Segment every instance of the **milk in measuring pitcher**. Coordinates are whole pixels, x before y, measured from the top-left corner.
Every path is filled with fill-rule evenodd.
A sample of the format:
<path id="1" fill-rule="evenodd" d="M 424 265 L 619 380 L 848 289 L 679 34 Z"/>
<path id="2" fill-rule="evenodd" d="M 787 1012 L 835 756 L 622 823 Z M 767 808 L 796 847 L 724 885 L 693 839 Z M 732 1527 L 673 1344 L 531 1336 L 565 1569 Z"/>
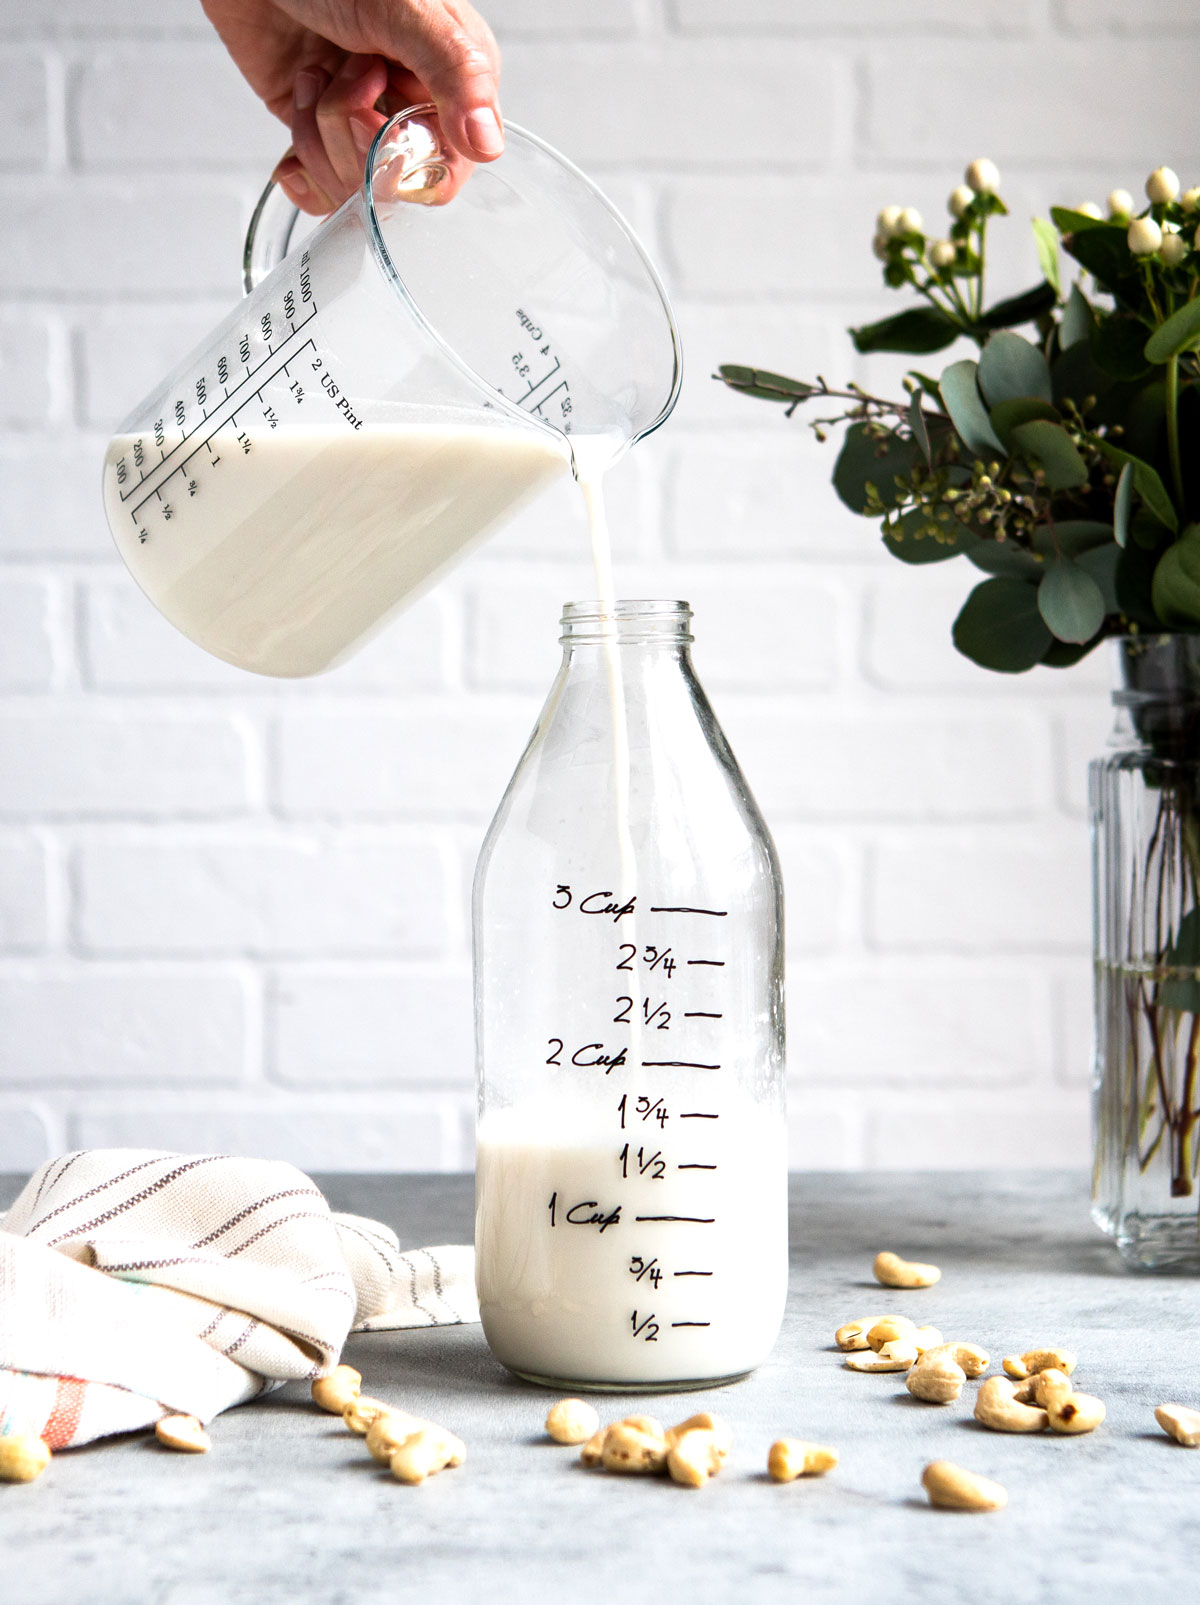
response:
<path id="1" fill-rule="evenodd" d="M 480 1124 L 477 1161 L 477 1284 L 484 1335 L 498 1360 L 522 1374 L 574 1383 L 664 1384 L 728 1378 L 750 1371 L 767 1357 L 782 1318 L 787 1250 L 786 1156 L 780 1116 L 726 1092 L 713 1099 L 726 1129 L 709 1120 L 678 1121 L 669 1141 L 654 1137 L 655 1123 L 591 1147 L 572 1143 L 569 1133 L 539 1132 L 509 1110 L 493 1112 Z"/>
<path id="2" fill-rule="evenodd" d="M 569 468 L 567 447 L 549 433 L 435 420 L 348 430 L 339 420 L 323 427 L 224 429 L 199 448 L 167 433 L 160 447 L 142 436 L 118 435 L 109 447 L 104 476 L 106 507 L 118 547 L 149 598 L 186 636 L 219 658 L 265 675 L 296 678 L 332 667 L 384 623 L 399 599 L 409 602 L 502 520 Z M 169 458 L 187 449 L 195 455 L 142 510 L 137 502 L 142 458 Z"/>

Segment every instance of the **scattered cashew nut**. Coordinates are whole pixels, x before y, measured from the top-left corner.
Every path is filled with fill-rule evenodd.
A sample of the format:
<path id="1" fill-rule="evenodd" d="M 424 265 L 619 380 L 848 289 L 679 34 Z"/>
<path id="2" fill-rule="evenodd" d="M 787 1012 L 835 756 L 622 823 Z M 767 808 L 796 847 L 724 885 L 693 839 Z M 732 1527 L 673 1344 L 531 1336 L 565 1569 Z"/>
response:
<path id="1" fill-rule="evenodd" d="M 887 1343 L 899 1340 L 910 1342 L 918 1329 L 917 1324 L 909 1318 L 902 1315 L 890 1315 L 879 1318 L 866 1332 L 867 1345 L 877 1352 Z"/>
<path id="2" fill-rule="evenodd" d="M 172 1449 L 192 1453 L 208 1453 L 212 1447 L 211 1440 L 197 1416 L 183 1414 L 173 1414 L 162 1418 L 155 1424 L 155 1433 L 159 1442 Z"/>
<path id="3" fill-rule="evenodd" d="M 402 1411 L 386 1409 L 376 1413 L 370 1423 L 365 1436 L 366 1447 L 374 1459 L 382 1464 L 390 1464 L 391 1457 L 400 1446 L 417 1431 L 432 1426 L 430 1422 Z"/>
<path id="4" fill-rule="evenodd" d="M 23 1483 L 33 1482 L 43 1474 L 51 1459 L 51 1451 L 41 1438 L 33 1435 L 14 1434 L 0 1438 L 0 1482 Z"/>
<path id="5" fill-rule="evenodd" d="M 981 1375 L 988 1369 L 990 1358 L 987 1351 L 977 1345 L 964 1342 L 950 1342 L 926 1349 L 922 1357 L 943 1353 L 948 1354 L 963 1371 L 968 1378 L 974 1378 Z"/>
<path id="6" fill-rule="evenodd" d="M 983 1425 L 995 1431 L 1022 1433 L 1044 1430 L 1048 1423 L 1047 1410 L 1017 1400 L 1017 1386 L 1011 1378 L 996 1376 L 987 1379 L 980 1385 L 973 1416 Z"/>
<path id="7" fill-rule="evenodd" d="M 545 1429 L 550 1437 L 556 1442 L 569 1445 L 582 1444 L 595 1435 L 600 1425 L 599 1414 L 593 1406 L 579 1399 L 567 1398 L 559 1401 L 550 1409 L 545 1422 Z"/>
<path id="8" fill-rule="evenodd" d="M 835 1342 L 840 1350 L 847 1352 L 861 1350 L 868 1347 L 867 1330 L 874 1324 L 869 1317 L 843 1324 L 835 1333 Z"/>
<path id="9" fill-rule="evenodd" d="M 687 1434 L 696 1431 L 709 1431 L 712 1435 L 714 1448 L 722 1464 L 728 1456 L 733 1440 L 732 1430 L 723 1418 L 717 1417 L 708 1412 L 699 1412 L 667 1430 L 666 1437 L 668 1451 Z"/>
<path id="10" fill-rule="evenodd" d="M 602 1427 L 581 1447 L 580 1460 L 584 1466 L 593 1469 L 602 1463 L 603 1446 L 608 1428 Z"/>
<path id="11" fill-rule="evenodd" d="M 1057 1348 L 1045 1348 L 1027 1351 L 1023 1355 L 1006 1357 L 1002 1362 L 1004 1371 L 1015 1380 L 1022 1381 L 1039 1372 L 1051 1369 L 1060 1371 L 1069 1376 L 1077 1364 L 1076 1356 L 1069 1351 Z"/>
<path id="12" fill-rule="evenodd" d="M 601 1449 L 601 1464 L 609 1471 L 634 1474 L 658 1474 L 664 1470 L 668 1453 L 665 1432 L 657 1421 L 648 1417 L 630 1417 L 607 1427 Z"/>
<path id="13" fill-rule="evenodd" d="M 345 1365 L 339 1365 L 326 1375 L 315 1380 L 312 1384 L 311 1390 L 313 1401 L 322 1409 L 333 1414 L 342 1415 L 344 1411 L 360 1394 L 362 1379 L 361 1374 L 353 1368 Z"/>
<path id="14" fill-rule="evenodd" d="M 1054 1431 L 1064 1434 L 1080 1434 L 1094 1431 L 1105 1418 L 1106 1408 L 1102 1401 L 1093 1396 L 1081 1393 L 1071 1393 L 1066 1398 L 1052 1397 L 1046 1406 L 1050 1426 Z"/>
<path id="15" fill-rule="evenodd" d="M 1070 1378 L 1064 1372 L 1051 1368 L 1034 1373 L 1015 1387 L 1015 1397 L 1018 1402 L 1035 1404 L 1047 1410 L 1066 1401 L 1074 1391 Z"/>
<path id="16" fill-rule="evenodd" d="M 359 1395 L 352 1399 L 342 1411 L 343 1422 L 352 1433 L 364 1437 L 371 1423 L 380 1412 L 387 1411 L 389 1407 L 382 1401 L 369 1396 Z"/>
<path id="17" fill-rule="evenodd" d="M 390 1468 L 394 1477 L 407 1484 L 419 1484 L 429 1476 L 449 1467 L 461 1465 L 465 1458 L 465 1447 L 459 1439 L 442 1428 L 428 1424 L 407 1437 L 395 1450 L 390 1458 Z"/>
<path id="18" fill-rule="evenodd" d="M 894 1288 L 919 1288 L 931 1286 L 941 1280 L 941 1269 L 931 1264 L 907 1261 L 890 1251 L 883 1251 L 876 1256 L 873 1267 L 875 1277 L 882 1285 Z"/>
<path id="19" fill-rule="evenodd" d="M 918 1354 L 922 1355 L 932 1349 L 944 1346 L 944 1340 L 941 1332 L 933 1326 L 927 1325 L 918 1327 L 911 1335 L 911 1340 L 918 1350 Z"/>
<path id="20" fill-rule="evenodd" d="M 943 1508 L 973 1511 L 990 1511 L 1003 1509 L 1008 1501 L 1007 1491 L 999 1484 L 944 1460 L 938 1460 L 927 1465 L 922 1475 L 922 1484 L 932 1505 Z"/>
<path id="21" fill-rule="evenodd" d="M 905 1385 L 911 1395 L 925 1402 L 940 1404 L 949 1403 L 959 1399 L 967 1374 L 957 1363 L 949 1349 L 943 1347 L 921 1355 L 906 1376 Z"/>
<path id="22" fill-rule="evenodd" d="M 847 1369 L 862 1372 L 886 1372 L 907 1371 L 918 1359 L 918 1352 L 913 1342 L 903 1339 L 884 1343 L 879 1350 L 848 1354 L 844 1363 Z"/>
<path id="23" fill-rule="evenodd" d="M 773 1480 L 784 1482 L 808 1475 L 822 1475 L 837 1466 L 839 1457 L 836 1450 L 808 1441 L 784 1438 L 772 1444 L 768 1453 L 767 1470 Z"/>
<path id="24" fill-rule="evenodd" d="M 721 1470 L 724 1458 L 717 1446 L 715 1433 L 709 1428 L 694 1428 L 679 1434 L 667 1452 L 666 1468 L 671 1479 L 678 1484 L 691 1487 L 700 1487 Z"/>
<path id="25" fill-rule="evenodd" d="M 1177 1404 L 1164 1404 L 1156 1408 L 1155 1417 L 1160 1427 L 1180 1444 L 1186 1447 L 1200 1447 L 1200 1412 Z"/>

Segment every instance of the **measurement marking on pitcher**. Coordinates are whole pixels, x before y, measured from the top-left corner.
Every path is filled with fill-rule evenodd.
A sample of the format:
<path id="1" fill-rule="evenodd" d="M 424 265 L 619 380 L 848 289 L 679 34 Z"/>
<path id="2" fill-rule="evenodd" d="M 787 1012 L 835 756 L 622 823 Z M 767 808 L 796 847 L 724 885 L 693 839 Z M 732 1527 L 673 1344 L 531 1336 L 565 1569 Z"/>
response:
<path id="1" fill-rule="evenodd" d="M 725 967 L 725 961 L 719 961 L 708 959 L 689 959 L 686 961 L 689 966 L 700 966 Z"/>
<path id="2" fill-rule="evenodd" d="M 671 1323 L 672 1328 L 689 1327 L 709 1327 L 712 1322 L 704 1321 L 675 1321 Z"/>
<path id="3" fill-rule="evenodd" d="M 711 1270 L 678 1270 L 671 1274 L 676 1277 L 712 1277 L 715 1273 Z"/>
<path id="4" fill-rule="evenodd" d="M 679 1170 L 693 1170 L 716 1171 L 718 1167 L 714 1164 L 688 1163 L 680 1163 L 675 1167 Z"/>
<path id="5" fill-rule="evenodd" d="M 691 1112 L 686 1112 L 679 1115 L 679 1119 L 700 1119 L 715 1120 L 720 1118 L 719 1114 L 715 1113 Z"/>
<path id="6" fill-rule="evenodd" d="M 652 906 L 648 912 L 654 913 L 691 914 L 706 915 L 713 917 L 727 917 L 728 911 L 686 906 Z"/>
<path id="7" fill-rule="evenodd" d="M 692 1068 L 710 1070 L 718 1070 L 722 1068 L 719 1063 L 715 1064 L 686 1061 L 641 1061 L 642 1068 Z"/>
<path id="8" fill-rule="evenodd" d="M 663 1215 L 639 1215 L 634 1217 L 636 1223 L 680 1223 L 715 1224 L 715 1217 L 697 1217 L 665 1214 Z"/>
<path id="9" fill-rule="evenodd" d="M 685 1011 L 683 1018 L 697 1018 L 720 1019 L 724 1017 L 722 1013 L 717 1012 L 699 1011 Z"/>

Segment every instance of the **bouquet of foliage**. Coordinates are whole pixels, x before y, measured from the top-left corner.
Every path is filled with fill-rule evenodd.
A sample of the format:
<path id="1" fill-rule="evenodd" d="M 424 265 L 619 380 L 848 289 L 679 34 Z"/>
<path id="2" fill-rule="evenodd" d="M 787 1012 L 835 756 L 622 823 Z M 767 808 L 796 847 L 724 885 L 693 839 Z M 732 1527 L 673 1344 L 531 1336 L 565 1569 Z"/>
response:
<path id="1" fill-rule="evenodd" d="M 920 301 L 897 315 L 850 331 L 857 350 L 928 356 L 965 337 L 980 347 L 978 357 L 954 361 L 937 377 L 915 368 L 905 376 L 903 401 L 736 365 L 723 365 L 716 376 L 738 392 L 795 408 L 832 398 L 843 410 L 812 422 L 821 439 L 833 424 L 848 424 L 832 478 L 838 495 L 856 513 L 881 519 L 884 544 L 901 561 L 918 564 L 964 557 L 987 575 L 970 593 L 953 627 L 956 648 L 983 667 L 1009 672 L 1075 663 L 1108 635 L 1200 629 L 1200 393 L 1200 187 L 1183 192 L 1173 171 L 1160 167 L 1146 182 L 1147 206 L 1136 216 L 1129 192 L 1113 190 L 1105 214 L 1091 202 L 1032 223 L 1044 280 L 1022 295 L 985 305 L 986 239 L 990 219 L 1006 214 L 995 164 L 980 158 L 950 195 L 948 237 L 929 238 L 915 209 L 889 206 L 879 214 L 874 246 L 889 287 L 914 290 Z M 1068 289 L 1064 283 L 1060 248 L 1084 271 Z M 1014 332 L 1032 325 L 1036 339 Z"/>

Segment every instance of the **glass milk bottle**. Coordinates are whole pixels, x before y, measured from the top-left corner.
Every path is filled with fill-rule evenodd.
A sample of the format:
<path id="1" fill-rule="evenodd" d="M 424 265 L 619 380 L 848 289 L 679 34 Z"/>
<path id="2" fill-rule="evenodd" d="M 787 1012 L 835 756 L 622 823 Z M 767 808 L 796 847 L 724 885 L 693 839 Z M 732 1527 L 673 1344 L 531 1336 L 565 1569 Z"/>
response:
<path id="1" fill-rule="evenodd" d="M 690 608 L 682 601 L 630 601 L 603 613 L 597 604 L 568 604 L 563 615 L 563 665 L 481 850 L 474 888 L 475 988 L 479 1110 L 476 1217 L 477 1280 L 484 1333 L 497 1359 L 526 1379 L 570 1388 L 663 1391 L 733 1380 L 765 1360 L 780 1329 L 787 1284 L 782 885 L 771 838 L 691 666 Z"/>

